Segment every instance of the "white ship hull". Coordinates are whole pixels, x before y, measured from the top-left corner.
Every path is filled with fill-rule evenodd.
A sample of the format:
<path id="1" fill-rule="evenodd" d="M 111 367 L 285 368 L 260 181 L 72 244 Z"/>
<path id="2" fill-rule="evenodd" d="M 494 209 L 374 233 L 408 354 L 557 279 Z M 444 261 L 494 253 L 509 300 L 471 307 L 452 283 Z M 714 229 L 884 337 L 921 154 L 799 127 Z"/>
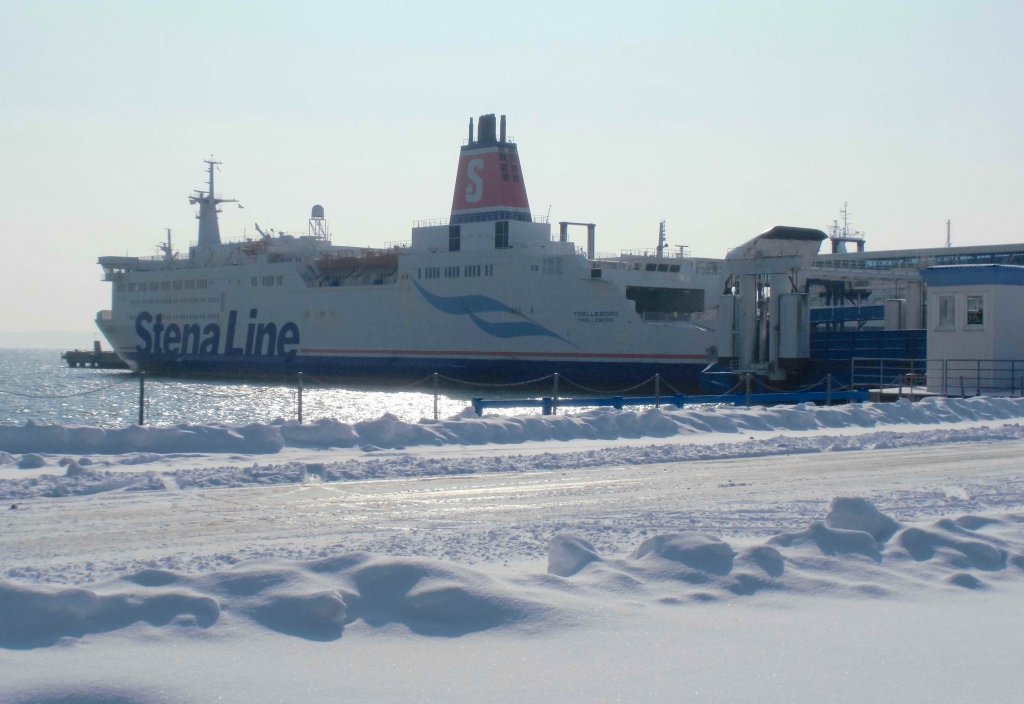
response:
<path id="1" fill-rule="evenodd" d="M 549 224 L 534 222 L 524 213 L 501 202 L 478 218 L 454 208 L 450 223 L 413 228 L 412 244 L 384 251 L 335 246 L 313 228 L 306 237 L 276 236 L 248 242 L 220 243 L 218 232 L 203 234 L 203 219 L 216 211 L 211 164 L 209 192 L 192 199 L 200 204 L 200 243 L 180 260 L 168 248 L 163 258 L 103 257 L 100 262 L 113 285 L 112 308 L 99 314 L 97 322 L 116 352 L 135 368 L 149 372 L 225 376 L 291 376 L 297 373 L 358 379 L 413 378 L 435 373 L 466 380 L 513 383 L 556 373 L 583 385 L 608 387 L 644 381 L 657 373 L 670 385 L 693 387 L 714 343 L 713 318 L 718 272 L 715 261 L 675 257 L 626 257 L 600 260 L 586 255 L 563 237 L 553 238 Z M 459 167 L 472 177 L 482 168 L 469 158 L 482 149 L 472 142 Z"/>

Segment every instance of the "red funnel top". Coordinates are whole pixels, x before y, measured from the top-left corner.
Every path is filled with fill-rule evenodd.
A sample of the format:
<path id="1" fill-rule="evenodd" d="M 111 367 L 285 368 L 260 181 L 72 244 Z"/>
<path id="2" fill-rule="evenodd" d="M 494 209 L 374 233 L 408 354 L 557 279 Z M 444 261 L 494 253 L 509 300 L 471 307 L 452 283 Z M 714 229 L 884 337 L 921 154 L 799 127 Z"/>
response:
<path id="1" fill-rule="evenodd" d="M 476 221 L 499 220 L 532 220 L 516 145 L 505 140 L 505 116 L 501 115 L 501 132 L 499 138 L 495 129 L 495 114 L 480 116 L 477 137 L 473 139 L 472 119 L 470 123 L 469 142 L 461 150 L 450 221 L 454 224 Z"/>

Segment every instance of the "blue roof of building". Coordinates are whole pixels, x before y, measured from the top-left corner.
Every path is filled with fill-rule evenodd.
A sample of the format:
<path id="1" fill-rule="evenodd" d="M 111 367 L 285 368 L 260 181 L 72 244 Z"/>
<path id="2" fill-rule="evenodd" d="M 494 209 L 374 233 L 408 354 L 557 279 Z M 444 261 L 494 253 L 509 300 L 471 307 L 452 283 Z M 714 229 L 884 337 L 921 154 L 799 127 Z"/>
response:
<path id="1" fill-rule="evenodd" d="M 925 284 L 930 287 L 974 285 L 991 285 L 996 284 L 1003 285 L 1024 286 L 1024 266 L 997 264 L 986 264 L 984 265 L 949 265 L 928 267 L 921 272 Z"/>

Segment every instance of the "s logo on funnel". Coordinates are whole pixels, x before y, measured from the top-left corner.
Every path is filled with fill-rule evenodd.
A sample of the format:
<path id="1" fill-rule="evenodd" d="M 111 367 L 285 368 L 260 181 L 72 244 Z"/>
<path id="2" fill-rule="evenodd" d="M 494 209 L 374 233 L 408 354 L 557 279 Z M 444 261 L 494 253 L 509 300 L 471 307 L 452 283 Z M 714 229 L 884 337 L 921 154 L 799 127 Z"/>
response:
<path id="1" fill-rule="evenodd" d="M 476 203 L 480 201 L 483 195 L 484 188 L 482 179 L 477 172 L 484 168 L 484 163 L 483 159 L 476 158 L 469 161 L 467 165 L 467 177 L 470 182 L 466 187 L 466 194 L 465 199 L 467 203 Z"/>

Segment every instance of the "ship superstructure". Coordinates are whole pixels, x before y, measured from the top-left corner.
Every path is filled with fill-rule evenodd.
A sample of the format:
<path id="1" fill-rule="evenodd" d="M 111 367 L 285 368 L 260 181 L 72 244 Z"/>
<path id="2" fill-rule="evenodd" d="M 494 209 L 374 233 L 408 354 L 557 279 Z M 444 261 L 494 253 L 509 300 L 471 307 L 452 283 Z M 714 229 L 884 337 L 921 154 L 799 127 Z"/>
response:
<path id="1" fill-rule="evenodd" d="M 569 240 L 565 223 L 553 237 L 550 223 L 531 214 L 516 143 L 507 138 L 505 116 L 483 115 L 461 150 L 450 218 L 414 225 L 410 244 L 382 249 L 334 245 L 326 231 L 323 207 L 314 206 L 308 235 L 271 235 L 239 242 L 221 242 L 216 205 L 230 201 L 214 194 L 214 160 L 208 160 L 208 185 L 189 198 L 199 209 L 199 238 L 184 257 L 102 257 L 99 261 L 113 287 L 111 310 L 99 312 L 96 322 L 119 355 L 135 368 L 160 373 L 230 376 L 290 376 L 298 372 L 343 378 L 417 378 L 435 372 L 462 379 L 507 382 L 525 380 L 557 372 L 581 384 L 609 386 L 641 381 L 658 372 L 669 383 L 692 388 L 715 342 L 713 330 L 720 274 L 717 260 L 666 256 L 664 251 L 605 257 L 594 253 L 594 224 L 589 225 L 586 251 Z"/>

